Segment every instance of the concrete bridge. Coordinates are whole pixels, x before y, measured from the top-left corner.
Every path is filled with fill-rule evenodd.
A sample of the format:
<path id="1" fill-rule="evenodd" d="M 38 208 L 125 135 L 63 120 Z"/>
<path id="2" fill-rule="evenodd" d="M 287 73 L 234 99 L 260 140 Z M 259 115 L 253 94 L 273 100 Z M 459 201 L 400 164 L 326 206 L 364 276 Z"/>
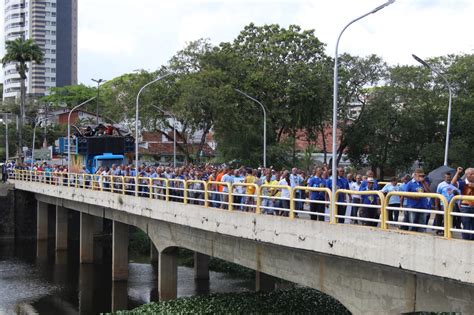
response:
<path id="1" fill-rule="evenodd" d="M 210 257 L 216 257 L 257 271 L 256 284 L 257 289 L 268 289 L 273 286 L 272 279 L 276 277 L 319 290 L 338 299 L 352 314 L 396 314 L 420 311 L 447 311 L 468 314 L 474 313 L 474 252 L 473 243 L 456 239 L 449 239 L 426 234 L 345 224 L 331 224 L 327 222 L 257 214 L 252 212 L 232 211 L 179 202 L 156 199 L 151 195 L 142 197 L 115 192 L 89 189 L 85 186 L 38 181 L 31 177 L 12 180 L 18 193 L 33 196 L 37 202 L 37 240 L 45 240 L 48 236 L 48 204 L 56 205 L 56 251 L 67 250 L 68 211 L 80 212 L 80 261 L 85 264 L 93 262 L 93 242 L 97 218 L 107 218 L 113 221 L 112 252 L 112 277 L 114 281 L 126 280 L 128 276 L 128 225 L 135 226 L 147 233 L 156 248 L 159 262 L 158 283 L 159 296 L 161 300 L 177 298 L 177 248 L 184 248 L 195 251 L 195 278 L 200 279 L 209 279 L 208 265 Z"/>

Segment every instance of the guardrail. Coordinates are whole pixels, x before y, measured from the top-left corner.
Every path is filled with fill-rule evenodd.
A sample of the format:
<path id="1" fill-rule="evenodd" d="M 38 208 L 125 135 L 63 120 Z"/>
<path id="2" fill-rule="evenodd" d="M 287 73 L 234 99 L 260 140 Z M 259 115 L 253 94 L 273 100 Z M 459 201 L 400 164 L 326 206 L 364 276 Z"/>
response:
<path id="1" fill-rule="evenodd" d="M 474 211 L 455 212 L 455 207 L 462 201 L 474 201 L 474 196 L 456 196 L 448 203 L 445 197 L 439 194 L 427 193 L 389 192 L 386 196 L 381 191 L 362 191 L 340 190 L 336 192 L 335 208 L 331 209 L 332 201 L 331 189 L 325 188 L 316 188 L 301 186 L 292 188 L 286 185 L 262 185 L 243 183 L 233 183 L 210 181 L 141 177 L 137 178 L 130 176 L 121 176 L 18 170 L 10 174 L 12 180 L 37 182 L 49 185 L 69 187 L 77 189 L 86 189 L 153 199 L 171 202 L 177 202 L 237 211 L 251 212 L 284 216 L 294 219 L 309 218 L 313 220 L 328 221 L 332 224 L 341 224 L 346 220 L 386 230 L 399 228 L 403 232 L 407 231 L 422 232 L 429 230 L 442 232 L 445 238 L 453 238 L 453 232 L 458 239 L 461 233 L 464 239 L 474 239 Z M 436 198 L 442 206 L 442 210 L 435 210 L 432 206 L 419 208 L 413 207 L 395 207 L 388 204 L 393 196 L 418 200 L 426 198 L 427 204 Z M 444 219 L 443 226 L 435 226 L 429 222 L 436 214 Z M 390 220 L 389 212 L 401 211 L 401 221 Z M 453 227 L 453 217 L 460 217 L 463 222 L 463 229 Z M 350 195 L 361 195 L 362 203 L 351 202 Z M 347 207 L 357 207 L 353 213 L 346 211 Z M 303 192 L 304 197 L 297 197 L 296 191 Z"/>

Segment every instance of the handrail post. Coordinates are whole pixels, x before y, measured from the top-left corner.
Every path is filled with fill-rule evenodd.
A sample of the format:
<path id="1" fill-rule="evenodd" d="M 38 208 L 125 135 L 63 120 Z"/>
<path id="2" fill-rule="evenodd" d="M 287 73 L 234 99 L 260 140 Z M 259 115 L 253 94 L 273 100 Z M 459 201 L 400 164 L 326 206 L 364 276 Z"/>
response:
<path id="1" fill-rule="evenodd" d="M 188 186 L 188 182 L 183 180 L 183 202 L 184 204 L 188 204 L 188 199 L 187 201 L 188 195 L 188 190 L 187 192 Z"/>
<path id="2" fill-rule="evenodd" d="M 151 178 L 149 178 L 149 198 L 152 199 L 153 199 L 153 179 Z"/>
<path id="3" fill-rule="evenodd" d="M 232 186 L 228 183 L 226 183 L 228 187 L 228 209 L 229 211 L 233 211 L 233 201 Z"/>
<path id="4" fill-rule="evenodd" d="M 126 188 L 125 181 L 125 177 L 123 176 L 121 176 L 121 181 L 122 187 L 121 191 L 122 189 L 122 195 L 125 195 L 125 186 Z"/>
<path id="5" fill-rule="evenodd" d="M 204 186 L 204 205 L 207 209 L 209 206 L 209 196 L 207 183 L 205 181 Z"/>
<path id="6" fill-rule="evenodd" d="M 453 210 L 456 200 L 455 198 L 458 196 L 455 196 L 450 202 L 448 206 L 445 205 L 444 210 L 444 236 L 447 240 L 452 238 L 452 231 L 451 231 L 453 224 L 453 222 L 451 214 Z"/>
<path id="7" fill-rule="evenodd" d="M 165 183 L 166 187 L 165 188 L 166 200 L 168 203 L 169 199 L 169 179 L 165 179 Z"/>
<path id="8" fill-rule="evenodd" d="M 295 193 L 295 189 L 288 188 L 290 191 L 290 201 L 289 199 L 290 205 L 290 216 L 289 214 L 290 219 L 294 219 L 295 217 L 295 206 L 294 201 Z"/>
<path id="9" fill-rule="evenodd" d="M 390 193 L 388 194 L 386 198 L 385 197 L 381 192 L 378 192 L 380 201 L 381 209 L 381 229 L 383 230 L 387 230 L 388 228 L 387 222 L 388 214 L 387 206 L 390 199 Z"/>
<path id="10" fill-rule="evenodd" d="M 256 187 L 255 191 L 256 205 L 255 213 L 257 214 L 261 214 L 261 201 L 260 196 L 261 198 L 261 187 L 255 184 L 252 184 Z"/>
<path id="11" fill-rule="evenodd" d="M 331 191 L 330 214 L 330 224 L 337 224 L 336 214 L 337 212 L 337 206 L 336 204 L 338 199 L 339 193 L 339 191 L 335 190 L 337 191 L 333 194 Z"/>

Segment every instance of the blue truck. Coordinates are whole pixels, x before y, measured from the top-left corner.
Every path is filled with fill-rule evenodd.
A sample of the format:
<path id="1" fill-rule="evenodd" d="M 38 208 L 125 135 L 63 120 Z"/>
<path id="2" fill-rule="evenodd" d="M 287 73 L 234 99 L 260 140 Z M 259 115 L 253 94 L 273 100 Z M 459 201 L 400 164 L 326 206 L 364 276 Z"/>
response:
<path id="1" fill-rule="evenodd" d="M 72 171 L 76 170 L 85 166 L 88 172 L 92 174 L 96 172 L 101 167 L 110 167 L 114 164 L 119 165 L 126 163 L 127 153 L 134 152 L 134 138 L 130 136 L 117 136 L 99 135 L 101 136 L 83 137 L 77 137 L 71 140 L 73 141 L 71 148 L 73 154 L 71 158 L 71 167 Z M 68 146 L 67 138 L 59 138 L 59 145 L 60 153 L 67 154 Z"/>

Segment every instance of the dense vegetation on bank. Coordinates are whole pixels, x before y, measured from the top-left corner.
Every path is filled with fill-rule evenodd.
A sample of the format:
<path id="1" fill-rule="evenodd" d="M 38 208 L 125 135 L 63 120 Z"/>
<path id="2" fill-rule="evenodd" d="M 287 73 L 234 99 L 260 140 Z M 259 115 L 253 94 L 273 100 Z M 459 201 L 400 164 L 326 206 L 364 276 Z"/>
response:
<path id="1" fill-rule="evenodd" d="M 276 290 L 269 293 L 253 292 L 214 294 L 207 296 L 201 296 L 181 298 L 171 301 L 147 304 L 130 311 L 119 311 L 113 314 L 120 315 L 143 314 L 350 314 L 344 306 L 334 299 L 316 290 L 305 288 L 296 288 L 292 289 Z"/>

